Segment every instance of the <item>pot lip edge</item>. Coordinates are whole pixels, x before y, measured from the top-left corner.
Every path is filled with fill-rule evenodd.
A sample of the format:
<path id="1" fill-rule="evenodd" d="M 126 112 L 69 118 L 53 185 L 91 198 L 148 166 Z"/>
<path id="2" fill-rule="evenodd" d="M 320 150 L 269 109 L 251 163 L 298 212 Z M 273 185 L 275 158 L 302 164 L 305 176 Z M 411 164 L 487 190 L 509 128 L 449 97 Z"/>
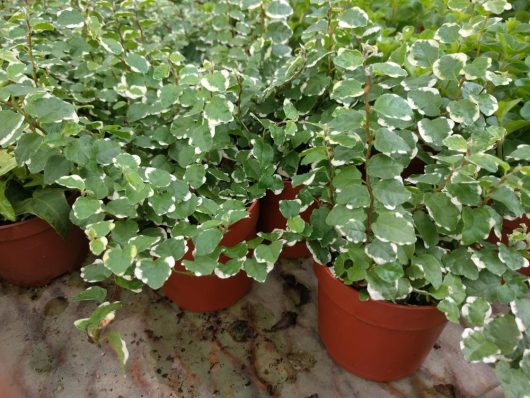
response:
<path id="1" fill-rule="evenodd" d="M 19 226 L 23 226 L 24 225 L 41 221 L 47 224 L 45 221 L 36 216 L 33 216 L 28 219 L 4 225 L 0 225 L 0 231 Z"/>
<path id="2" fill-rule="evenodd" d="M 367 301 L 374 304 L 384 306 L 388 308 L 394 308 L 408 311 L 429 313 L 434 312 L 438 312 L 443 315 L 439 309 L 434 305 L 421 306 L 413 305 L 408 305 L 398 304 L 392 303 L 387 300 L 375 300 L 371 299 Z M 323 272 L 329 280 L 332 280 L 332 283 L 348 288 L 352 290 L 358 294 L 358 290 L 350 286 L 347 286 L 332 275 L 328 267 L 320 264 L 315 261 L 313 267 L 322 267 L 324 268 Z"/>

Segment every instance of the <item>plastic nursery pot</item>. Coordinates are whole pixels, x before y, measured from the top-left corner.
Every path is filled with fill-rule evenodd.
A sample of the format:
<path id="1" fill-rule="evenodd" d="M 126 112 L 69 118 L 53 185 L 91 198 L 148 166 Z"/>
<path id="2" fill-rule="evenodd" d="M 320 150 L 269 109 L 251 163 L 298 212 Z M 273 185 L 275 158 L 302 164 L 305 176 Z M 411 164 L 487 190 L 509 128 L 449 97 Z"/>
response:
<path id="1" fill-rule="evenodd" d="M 382 382 L 404 378 L 418 369 L 432 348 L 447 322 L 445 316 L 435 306 L 412 306 L 398 305 L 383 301 L 360 301 L 358 291 L 334 278 L 328 268 L 314 263 L 314 271 L 318 279 L 319 333 L 330 357 L 338 364 L 349 372 L 370 380 Z"/>
<path id="2" fill-rule="evenodd" d="M 227 278 L 220 278 L 215 275 L 201 276 L 187 275 L 174 272 L 163 287 L 165 294 L 182 309 L 193 312 L 209 312 L 224 309 L 234 304 L 248 293 L 252 285 L 252 280 L 242 271 L 234 276 Z M 249 240 L 255 238 L 260 205 L 258 201 L 254 201 L 249 209 L 249 217 L 243 219 L 232 225 L 219 244 L 228 247 L 233 246 L 245 240 Z M 193 243 L 188 242 L 188 250 L 183 259 L 193 260 Z M 176 271 L 187 272 L 178 261 L 175 266 Z M 224 263 L 229 259 L 222 255 L 219 262 Z"/>
<path id="3" fill-rule="evenodd" d="M 502 235 L 500 241 L 505 244 L 508 244 L 508 237 L 515 229 L 524 224 L 527 228 L 527 230 L 530 230 L 530 219 L 525 215 L 521 216 L 512 220 L 504 219 L 503 222 Z M 499 240 L 492 230 L 487 240 L 490 242 L 496 244 Z M 530 277 L 530 266 L 517 271 L 526 276 Z"/>
<path id="4" fill-rule="evenodd" d="M 65 273 L 79 268 L 86 257 L 88 249 L 88 243 L 84 234 L 79 228 L 72 226 L 65 240 L 49 224 L 36 217 L 22 222 L 0 226 L 0 278 L 4 279 L 13 284 L 26 287 L 33 287 L 45 285 L 55 278 Z"/>
<path id="5" fill-rule="evenodd" d="M 275 229 L 286 229 L 286 220 L 281 213 L 279 202 L 282 200 L 294 200 L 296 196 L 303 186 L 293 187 L 290 180 L 284 180 L 284 189 L 280 194 L 276 195 L 272 191 L 268 191 L 265 197 L 261 199 L 261 210 L 259 222 L 259 230 L 265 232 L 271 232 Z M 298 242 L 294 245 L 284 247 L 281 253 L 281 257 L 286 258 L 302 258 L 311 256 L 305 242 Z M 312 211 L 316 208 L 316 204 L 314 203 L 300 215 L 307 222 L 309 221 Z"/>

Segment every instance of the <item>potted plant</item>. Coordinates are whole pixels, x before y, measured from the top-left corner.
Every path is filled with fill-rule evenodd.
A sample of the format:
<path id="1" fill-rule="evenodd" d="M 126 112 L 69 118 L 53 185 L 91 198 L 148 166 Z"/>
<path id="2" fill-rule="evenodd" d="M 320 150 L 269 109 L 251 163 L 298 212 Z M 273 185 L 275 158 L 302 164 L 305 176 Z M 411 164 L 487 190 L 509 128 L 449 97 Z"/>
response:
<path id="1" fill-rule="evenodd" d="M 496 362 L 497 373 L 506 390 L 514 396 L 527 385 L 524 381 L 527 340 L 522 329 L 528 286 L 526 278 L 514 272 L 529 265 L 522 239 L 509 245 L 487 243 L 490 229 L 500 233 L 501 208 L 510 208 L 516 216 L 524 213 L 528 165 L 507 163 L 496 155 L 508 132 L 493 116 L 499 107 L 498 96 L 508 92 L 510 78 L 493 63 L 485 62 L 471 50 L 469 55 L 459 52 L 444 39 L 431 38 L 428 33 L 418 38 L 403 32 L 386 32 L 371 21 L 366 12 L 359 8 L 328 7 L 327 2 L 317 2 L 306 17 L 308 27 L 301 34 L 304 49 L 298 56 L 320 60 L 300 70 L 284 91 L 289 92 L 315 81 L 324 82 L 317 107 L 300 123 L 313 132 L 311 147 L 304 155 L 311 167 L 309 186 L 318 198 L 319 208 L 313 211 L 308 244 L 316 261 L 315 271 L 319 280 L 319 324 L 321 336 L 332 358 L 348 370 L 370 379 L 384 381 L 401 378 L 413 372 L 427 355 L 445 323 L 445 318 L 457 323 L 462 318 L 474 327 L 464 333 L 462 345 L 467 359 Z M 417 155 L 419 144 L 433 149 L 432 163 L 425 165 L 423 172 L 402 178 L 403 171 Z M 492 305 L 512 303 L 511 312 L 492 315 Z M 526 154 L 514 152 L 505 157 L 527 161 Z"/>
<path id="2" fill-rule="evenodd" d="M 13 17 L 2 25 L 2 46 L 1 53 L 2 71 L 0 78 L 0 277 L 12 283 L 23 286 L 41 286 L 63 273 L 79 267 L 84 260 L 87 252 L 87 243 L 82 232 L 70 224 L 68 217 L 70 206 L 76 195 L 75 191 L 66 191 L 55 183 L 57 179 L 69 173 L 73 165 L 64 155 L 64 145 L 70 135 L 74 133 L 79 120 L 75 106 L 61 97 L 62 93 L 55 95 L 56 87 L 49 87 L 45 71 L 39 67 L 44 58 L 43 54 L 36 54 L 35 47 L 42 45 L 27 9 L 14 11 L 12 6 L 5 6 L 0 15 Z"/>

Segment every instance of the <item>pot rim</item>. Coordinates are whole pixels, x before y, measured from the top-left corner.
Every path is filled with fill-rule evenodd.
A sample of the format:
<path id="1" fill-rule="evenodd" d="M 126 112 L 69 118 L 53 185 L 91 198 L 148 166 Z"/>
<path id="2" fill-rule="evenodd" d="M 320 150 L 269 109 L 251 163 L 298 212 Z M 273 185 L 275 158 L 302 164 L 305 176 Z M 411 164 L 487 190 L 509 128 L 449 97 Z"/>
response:
<path id="1" fill-rule="evenodd" d="M 396 308 L 404 310 L 420 312 L 426 312 L 439 311 L 435 305 L 424 305 L 426 306 L 412 305 L 396 304 L 391 302 L 387 300 L 375 300 L 371 298 L 367 301 L 362 302 L 366 303 L 370 302 L 374 304 L 396 309 Z M 314 265 L 316 267 L 323 267 L 326 277 L 333 283 L 337 285 L 341 285 L 340 289 L 347 289 L 349 294 L 353 295 L 355 294 L 359 295 L 359 291 L 352 286 L 345 285 L 345 284 L 335 277 L 333 275 L 328 267 L 315 262 Z"/>
<path id="2" fill-rule="evenodd" d="M 29 223 L 36 222 L 35 220 L 45 221 L 33 215 L 31 217 L 25 220 L 13 222 L 13 223 L 2 225 L 0 225 L 0 230 L 4 230 L 17 226 L 21 226 Z"/>

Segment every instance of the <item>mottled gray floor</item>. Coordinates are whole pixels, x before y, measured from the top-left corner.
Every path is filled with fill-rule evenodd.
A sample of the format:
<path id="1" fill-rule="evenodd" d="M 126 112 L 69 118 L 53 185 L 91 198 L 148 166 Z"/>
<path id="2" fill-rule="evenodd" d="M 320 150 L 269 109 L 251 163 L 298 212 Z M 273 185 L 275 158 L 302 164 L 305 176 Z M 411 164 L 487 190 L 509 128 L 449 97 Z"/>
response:
<path id="1" fill-rule="evenodd" d="M 328 358 L 317 334 L 315 281 L 310 264 L 306 262 L 283 262 L 270 276 L 266 284 L 255 284 L 250 294 L 230 309 L 212 314 L 187 314 L 155 291 L 139 295 L 126 294 L 121 297 L 125 307 L 114 323 L 129 345 L 131 356 L 124 374 L 109 346 L 96 347 L 72 326 L 73 320 L 88 314 L 91 304 L 69 302 L 68 297 L 85 288 L 77 273 L 61 277 L 47 287 L 36 289 L 22 289 L 0 282 L 0 398 L 61 398 L 102 397 L 106 398 L 177 397 L 260 397 L 272 396 L 300 398 L 355 397 L 470 397 L 493 398 L 502 396 L 492 370 L 485 366 L 468 364 L 463 361 L 458 346 L 461 329 L 455 325 L 448 325 L 422 368 L 408 379 L 390 383 L 373 383 L 349 374 L 338 367 Z"/>

